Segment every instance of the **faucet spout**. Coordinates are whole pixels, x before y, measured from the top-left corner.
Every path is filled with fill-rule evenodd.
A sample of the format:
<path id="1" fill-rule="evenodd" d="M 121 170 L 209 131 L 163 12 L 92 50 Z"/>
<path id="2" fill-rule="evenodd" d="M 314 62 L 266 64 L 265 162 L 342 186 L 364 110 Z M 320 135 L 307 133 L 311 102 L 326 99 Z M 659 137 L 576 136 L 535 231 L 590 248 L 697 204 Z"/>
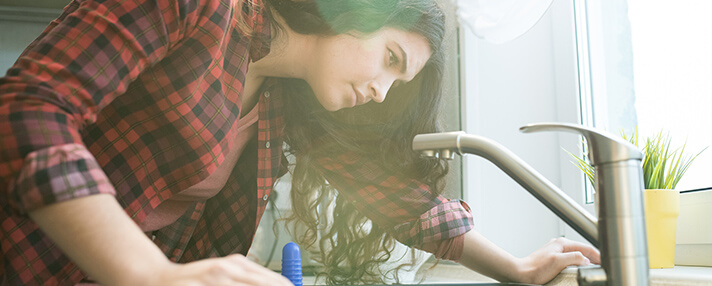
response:
<path id="1" fill-rule="evenodd" d="M 446 150 L 460 154 L 473 154 L 484 158 L 491 162 L 507 174 L 580 234 L 594 246 L 599 247 L 598 238 L 597 219 L 590 214 L 543 176 L 509 150 L 491 139 L 480 136 L 472 135 L 460 132 L 451 132 L 424 134 L 416 135 L 413 141 L 413 150 L 428 154 L 437 154 Z"/>
<path id="2" fill-rule="evenodd" d="M 586 137 L 590 152 L 591 163 L 595 169 L 596 177 L 595 183 L 599 199 L 598 219 L 594 218 L 579 205 L 544 177 L 510 151 L 492 140 L 480 136 L 470 135 L 463 132 L 454 132 L 423 134 L 415 136 L 412 149 L 428 156 L 437 156 L 468 153 L 483 157 L 496 165 L 601 251 L 601 265 L 605 271 L 605 276 L 595 269 L 579 269 L 579 277 L 584 285 L 596 285 L 602 278 L 610 286 L 649 285 L 647 245 L 643 204 L 643 177 L 641 165 L 642 154 L 635 146 L 613 135 L 583 126 L 563 123 L 540 123 L 525 126 L 520 130 L 524 132 L 552 131 L 565 131 L 577 133 Z"/>

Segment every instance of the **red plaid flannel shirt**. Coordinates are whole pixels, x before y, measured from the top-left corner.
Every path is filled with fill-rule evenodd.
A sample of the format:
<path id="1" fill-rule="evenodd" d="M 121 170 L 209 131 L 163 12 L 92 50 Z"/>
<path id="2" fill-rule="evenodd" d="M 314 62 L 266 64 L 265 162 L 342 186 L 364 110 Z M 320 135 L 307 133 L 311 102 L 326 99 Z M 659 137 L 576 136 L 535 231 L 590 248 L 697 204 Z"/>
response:
<path id="1" fill-rule="evenodd" d="M 222 163 L 237 129 L 235 123 L 241 109 L 240 97 L 248 65 L 270 52 L 260 39 L 269 38 L 269 23 L 263 18 L 261 1 L 253 0 L 234 12 L 229 0 L 128 1 L 118 0 L 74 0 L 24 52 L 0 83 L 0 172 L 2 248 L 0 279 L 12 284 L 72 285 L 86 277 L 25 214 L 30 211 L 52 203 L 100 193 L 113 194 L 134 222 L 142 222 L 151 211 L 173 195 L 203 180 Z M 278 86 L 268 80 L 262 87 L 259 103 L 258 137 L 249 144 L 224 187 L 215 197 L 203 202 L 196 202 L 178 221 L 154 233 L 156 243 L 172 261 L 185 262 L 207 257 L 247 252 L 276 178 L 284 174 L 285 162 L 282 147 L 283 109 Z M 388 227 L 398 240 L 416 247 L 427 242 L 450 239 L 472 229 L 472 217 L 466 204 L 436 196 L 422 183 L 383 171 L 375 163 L 346 152 L 341 158 L 321 158 L 318 167 L 335 187 L 376 223 Z M 241 13 L 255 33 L 247 36 L 239 27 L 233 13 Z"/>

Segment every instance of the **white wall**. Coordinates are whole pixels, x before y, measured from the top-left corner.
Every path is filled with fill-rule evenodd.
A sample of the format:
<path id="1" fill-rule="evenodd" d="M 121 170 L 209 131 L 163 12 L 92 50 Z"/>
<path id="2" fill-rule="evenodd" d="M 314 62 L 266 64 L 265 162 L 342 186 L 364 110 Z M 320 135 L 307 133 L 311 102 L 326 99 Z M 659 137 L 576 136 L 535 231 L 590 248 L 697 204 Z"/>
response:
<path id="1" fill-rule="evenodd" d="M 20 54 L 44 29 L 48 23 L 59 15 L 61 11 L 56 10 L 33 9 L 40 11 L 32 17 L 27 17 L 29 20 L 20 20 L 18 14 L 31 14 L 31 12 L 20 13 L 17 8 L 0 6 L 0 76 L 4 76 Z"/>
<path id="2" fill-rule="evenodd" d="M 481 40 L 465 29 L 461 34 L 462 52 L 463 124 L 467 133 L 480 135 L 493 139 L 508 148 L 583 205 L 582 177 L 561 147 L 573 152 L 577 150 L 581 138 L 571 134 L 548 133 L 524 134 L 518 131 L 519 127 L 534 122 L 558 122 L 579 123 L 577 75 L 572 0 L 556 0 L 539 23 L 521 37 L 505 44 L 492 44 Z M 562 236 L 583 240 L 564 227 L 564 223 L 525 190 L 491 163 L 481 158 L 470 155 L 464 161 L 466 200 L 472 205 L 477 230 L 495 243 L 516 256 L 523 257 L 540 247 L 553 237 Z"/>

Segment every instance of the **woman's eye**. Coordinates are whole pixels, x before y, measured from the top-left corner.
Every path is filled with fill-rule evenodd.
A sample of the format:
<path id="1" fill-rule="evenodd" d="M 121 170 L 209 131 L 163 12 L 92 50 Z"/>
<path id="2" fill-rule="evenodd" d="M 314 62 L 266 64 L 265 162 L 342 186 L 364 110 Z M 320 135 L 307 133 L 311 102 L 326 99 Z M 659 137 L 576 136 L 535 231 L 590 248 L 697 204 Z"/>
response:
<path id="1" fill-rule="evenodd" d="M 389 66 L 397 66 L 399 62 L 399 60 L 393 52 L 392 50 L 388 49 L 389 62 Z"/>

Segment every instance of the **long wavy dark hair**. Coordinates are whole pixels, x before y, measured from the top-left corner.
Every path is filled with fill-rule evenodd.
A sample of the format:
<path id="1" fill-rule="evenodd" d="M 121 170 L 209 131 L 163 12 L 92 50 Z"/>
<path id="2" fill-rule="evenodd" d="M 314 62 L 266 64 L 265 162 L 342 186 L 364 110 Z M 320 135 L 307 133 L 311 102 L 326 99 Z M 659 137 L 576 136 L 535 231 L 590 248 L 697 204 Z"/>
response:
<path id="1" fill-rule="evenodd" d="M 396 245 L 394 238 L 378 225 L 374 224 L 328 184 L 315 162 L 317 158 L 335 156 L 348 152 L 372 158 L 387 170 L 391 170 L 428 184 L 437 195 L 443 191 L 447 165 L 442 159 L 422 158 L 411 149 L 413 137 L 418 134 L 440 131 L 438 116 L 440 109 L 443 62 L 444 14 L 433 0 L 266 0 L 268 14 L 278 13 L 293 31 L 302 34 L 332 35 L 356 31 L 366 34 L 388 27 L 416 33 L 428 39 L 432 54 L 422 71 L 410 83 L 391 88 L 383 103 L 371 103 L 330 113 L 322 107 L 305 81 L 296 79 L 282 79 L 285 104 L 285 134 L 286 150 L 297 159 L 290 167 L 292 178 L 291 198 L 293 209 L 287 220 L 289 228 L 300 246 L 311 253 L 312 258 L 324 265 L 319 274 L 326 277 L 326 283 L 342 285 L 357 283 L 382 283 L 388 276 L 398 281 L 398 268 L 386 271 L 379 268 L 380 264 L 390 259 Z M 273 27 L 281 28 L 272 21 Z"/>

